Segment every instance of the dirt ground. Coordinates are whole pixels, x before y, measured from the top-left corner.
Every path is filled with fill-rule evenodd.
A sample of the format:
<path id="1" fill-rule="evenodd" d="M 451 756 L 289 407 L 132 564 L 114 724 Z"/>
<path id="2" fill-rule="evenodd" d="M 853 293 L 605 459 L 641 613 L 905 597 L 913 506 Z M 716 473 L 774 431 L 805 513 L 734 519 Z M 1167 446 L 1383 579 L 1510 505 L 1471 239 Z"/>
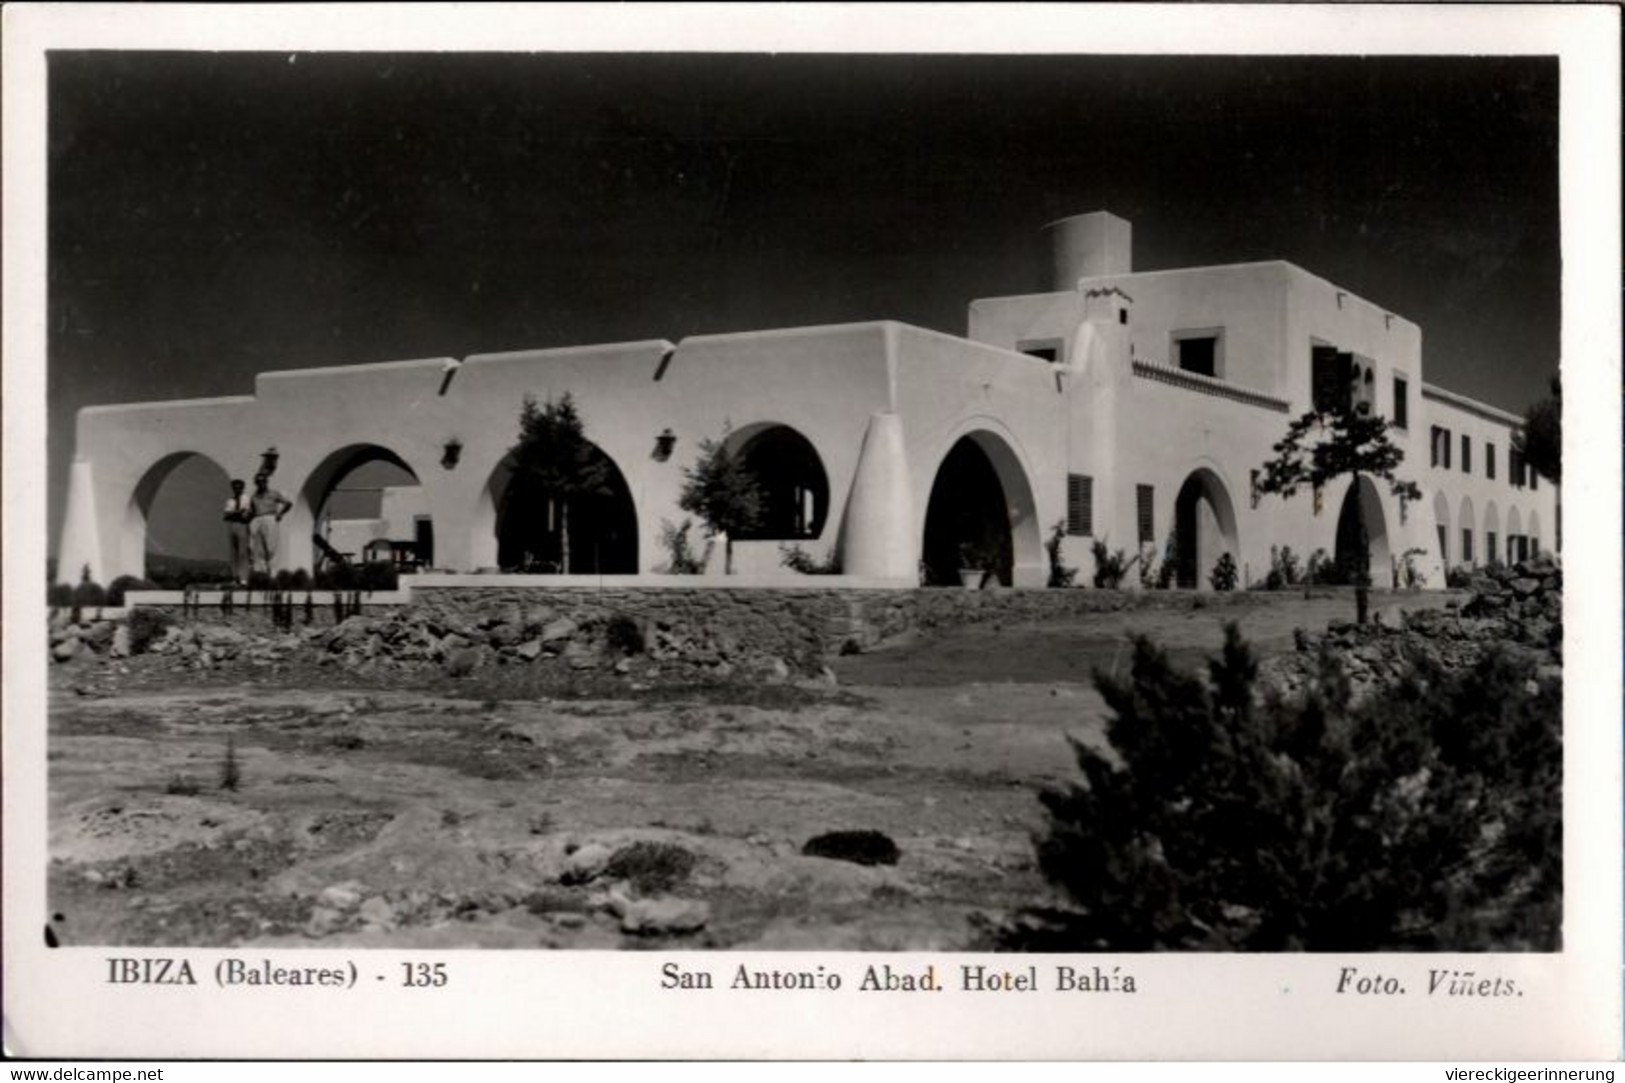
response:
<path id="1" fill-rule="evenodd" d="M 1092 669 L 1127 665 L 1129 632 L 1148 632 L 1189 665 L 1220 645 L 1223 619 L 1237 619 L 1262 654 L 1291 649 L 1292 631 L 1350 618 L 1349 599 L 1290 596 L 1242 609 L 1108 613 L 1062 626 L 975 626 L 836 659 L 838 690 L 738 685 L 514 698 L 467 681 L 364 688 L 333 668 L 193 676 L 78 662 L 53 668 L 50 716 L 50 901 L 53 934 L 61 944 L 951 950 L 978 946 L 979 918 L 1051 899 L 1032 857 L 1032 837 L 1043 825 L 1035 790 L 1074 771 L 1067 736 L 1100 742 L 1106 709 L 1089 681 Z M 864 864 L 801 853 L 810 837 L 836 830 L 878 830 L 897 844 L 896 864 Z M 1442 594 L 1379 598 L 1377 605 L 1442 606 Z M 231 761 L 238 785 L 223 788 Z"/>

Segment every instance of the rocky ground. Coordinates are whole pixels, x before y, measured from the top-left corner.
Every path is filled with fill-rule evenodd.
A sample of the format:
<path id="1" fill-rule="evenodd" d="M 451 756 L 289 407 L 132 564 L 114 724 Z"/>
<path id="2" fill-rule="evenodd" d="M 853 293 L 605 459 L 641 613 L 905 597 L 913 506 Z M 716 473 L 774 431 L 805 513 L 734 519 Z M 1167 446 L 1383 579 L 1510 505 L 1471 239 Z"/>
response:
<path id="1" fill-rule="evenodd" d="M 1266 680 L 1290 695 L 1315 680 L 1322 649 L 1336 655 L 1358 698 L 1391 681 L 1407 666 L 1419 660 L 1453 670 L 1470 667 L 1492 646 L 1533 654 L 1541 675 L 1560 675 L 1562 659 L 1562 574 L 1553 559 L 1543 556 L 1509 566 L 1496 564 L 1480 571 L 1469 584 L 1469 593 L 1441 608 L 1378 607 L 1373 621 L 1362 627 L 1346 620 L 1332 622 L 1323 633 L 1298 634 L 1295 651 L 1281 653 L 1265 661 L 1260 671 Z"/>
<path id="2" fill-rule="evenodd" d="M 877 649 L 828 660 L 700 657 L 659 629 L 568 628 L 543 620 L 448 629 L 399 615 L 353 617 L 335 627 L 240 629 L 193 624 L 140 632 L 151 649 L 132 655 L 127 625 L 57 618 L 50 678 L 50 932 L 60 943 L 882 949 L 977 948 L 981 917 L 1044 901 L 1049 889 L 1033 865 L 1031 836 L 1043 826 L 1035 790 L 1074 771 L 1067 735 L 1098 742 L 1105 714 L 1089 673 L 1127 663 L 1127 633 L 1148 632 L 1192 664 L 1221 643 L 1223 620 L 1237 619 L 1266 657 L 1290 655 L 1352 609 L 1348 596 L 1287 594 L 1241 608 L 1102 612 L 1065 624 L 984 623 L 889 641 Z M 1442 594 L 1378 596 L 1390 623 L 1464 625 L 1481 604 Z M 1500 581 L 1521 613 L 1539 610 L 1512 580 Z"/>

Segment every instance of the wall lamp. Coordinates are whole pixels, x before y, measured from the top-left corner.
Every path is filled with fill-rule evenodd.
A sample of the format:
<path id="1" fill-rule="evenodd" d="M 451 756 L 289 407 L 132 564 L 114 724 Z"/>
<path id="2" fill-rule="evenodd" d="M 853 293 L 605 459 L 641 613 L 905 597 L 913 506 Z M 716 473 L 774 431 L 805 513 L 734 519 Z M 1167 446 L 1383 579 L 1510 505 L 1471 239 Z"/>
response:
<path id="1" fill-rule="evenodd" d="M 458 465 L 463 445 L 458 437 L 454 436 L 444 441 L 442 457 L 439 463 L 447 470 L 453 469 Z"/>
<path id="2" fill-rule="evenodd" d="M 666 427 L 663 431 L 656 436 L 654 449 L 651 457 L 658 462 L 664 462 L 668 461 L 673 451 L 677 438 L 670 427 Z"/>

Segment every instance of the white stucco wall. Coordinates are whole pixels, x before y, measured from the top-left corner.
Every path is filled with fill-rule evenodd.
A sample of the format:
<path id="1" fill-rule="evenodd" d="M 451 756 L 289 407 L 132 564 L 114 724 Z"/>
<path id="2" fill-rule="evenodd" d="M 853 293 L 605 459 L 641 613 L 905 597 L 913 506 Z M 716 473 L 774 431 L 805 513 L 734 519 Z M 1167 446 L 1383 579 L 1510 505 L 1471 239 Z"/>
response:
<path id="1" fill-rule="evenodd" d="M 1271 545 L 1333 554 L 1345 483 L 1321 495 L 1251 500 L 1251 480 L 1292 418 L 1309 407 L 1312 346 L 1324 343 L 1365 358 L 1374 373 L 1375 406 L 1391 417 L 1394 373 L 1408 380 L 1409 425 L 1394 434 L 1408 458 L 1399 473 L 1423 486 L 1422 504 L 1404 509 L 1385 490 L 1377 495 L 1388 552 L 1424 549 L 1430 585 L 1443 585 L 1433 503 L 1444 493 L 1457 532 L 1461 501 L 1472 502 L 1479 539 L 1492 501 L 1503 540 L 1513 517 L 1549 549 L 1556 541 L 1556 489 L 1512 490 L 1508 481 L 1511 417 L 1465 401 L 1424 397 L 1420 330 L 1415 325 L 1290 264 L 1278 262 L 1098 276 L 1070 291 L 973 301 L 967 339 L 886 321 L 506 353 L 269 373 L 257 378 L 254 396 L 95 408 L 80 412 L 61 567 L 91 563 L 101 579 L 140 571 L 144 557 L 140 507 L 169 465 L 192 453 L 208 456 L 234 477 L 252 475 L 264 447 L 276 445 L 282 457 L 273 483 L 297 504 L 283 527 L 282 567 L 311 567 L 316 504 L 358 450 L 383 449 L 417 476 L 382 515 L 388 537 L 411 538 L 413 515 L 432 516 L 436 568 L 466 572 L 496 567 L 496 513 L 523 400 L 574 397 L 590 437 L 621 470 L 636 512 L 640 574 L 666 570 L 661 529 L 689 517 L 677 507 L 686 466 L 730 425 L 736 444 L 768 425 L 789 425 L 815 447 L 828 483 L 828 507 L 818 536 L 796 542 L 817 561 L 842 546 L 870 578 L 912 581 L 920 556 L 929 501 L 940 465 L 958 440 L 970 437 L 990 456 L 1003 484 L 1014 542 L 1014 583 L 1039 587 L 1048 577 L 1043 541 L 1067 513 L 1068 474 L 1093 478 L 1093 534 L 1065 539 L 1062 558 L 1090 575 L 1092 541 L 1137 551 L 1137 485 L 1153 486 L 1154 549 L 1160 550 L 1174 522 L 1179 489 L 1194 475 L 1206 480 L 1219 512 L 1205 516 L 1198 581 L 1205 586 L 1217 551 L 1231 550 L 1245 583 L 1268 573 Z M 1429 425 L 1470 433 L 1475 449 L 1472 474 L 1427 466 Z M 1217 378 L 1180 373 L 1174 340 L 1193 329 L 1222 337 Z M 756 579 L 783 575 L 778 541 L 738 543 L 735 561 Z M 1055 364 L 1019 353 L 1018 346 L 1039 341 L 1057 346 Z M 1498 479 L 1483 478 L 1485 440 L 1497 444 Z M 656 457 L 657 437 L 668 430 L 676 440 L 669 458 Z M 443 453 L 451 439 L 462 445 L 454 464 Z"/>
<path id="2" fill-rule="evenodd" d="M 1483 564 L 1488 560 L 1487 533 L 1493 529 L 1497 533 L 1496 557 L 1505 561 L 1508 534 L 1517 533 L 1537 538 L 1542 551 L 1555 552 L 1558 547 L 1559 488 L 1540 478 L 1519 488 L 1513 484 L 1511 465 L 1512 434 L 1520 419 L 1511 414 L 1430 387 L 1425 395 L 1422 422 L 1415 436 L 1418 480 L 1423 485 L 1429 526 L 1441 522 L 1439 500 L 1443 500 L 1448 542 L 1445 557 L 1449 566 Z M 1450 431 L 1451 456 L 1448 464 L 1431 465 L 1429 434 L 1434 425 Z M 1461 529 L 1469 524 L 1474 531 L 1473 560 L 1464 560 Z M 1472 446 L 1470 469 L 1464 471 L 1460 440 L 1466 434 Z M 1486 445 L 1495 447 L 1495 478 L 1488 477 Z"/>

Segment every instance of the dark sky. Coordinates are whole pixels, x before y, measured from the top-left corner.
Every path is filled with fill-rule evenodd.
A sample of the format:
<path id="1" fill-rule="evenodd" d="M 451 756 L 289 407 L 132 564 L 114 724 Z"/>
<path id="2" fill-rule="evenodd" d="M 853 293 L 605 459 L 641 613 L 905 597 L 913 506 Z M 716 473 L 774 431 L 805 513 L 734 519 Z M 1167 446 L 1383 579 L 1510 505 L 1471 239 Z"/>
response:
<path id="1" fill-rule="evenodd" d="M 53 53 L 49 97 L 49 493 L 53 549 L 63 510 L 74 413 L 83 404 L 250 393 L 256 371 L 881 318 L 963 333 L 968 300 L 1046 288 L 1042 224 L 1064 215 L 1106 208 L 1133 221 L 1136 270 L 1284 257 L 1422 325 L 1427 379 L 1516 411 L 1543 394 L 1559 354 L 1557 62 L 1539 58 L 1182 58 L 845 56 Z"/>

